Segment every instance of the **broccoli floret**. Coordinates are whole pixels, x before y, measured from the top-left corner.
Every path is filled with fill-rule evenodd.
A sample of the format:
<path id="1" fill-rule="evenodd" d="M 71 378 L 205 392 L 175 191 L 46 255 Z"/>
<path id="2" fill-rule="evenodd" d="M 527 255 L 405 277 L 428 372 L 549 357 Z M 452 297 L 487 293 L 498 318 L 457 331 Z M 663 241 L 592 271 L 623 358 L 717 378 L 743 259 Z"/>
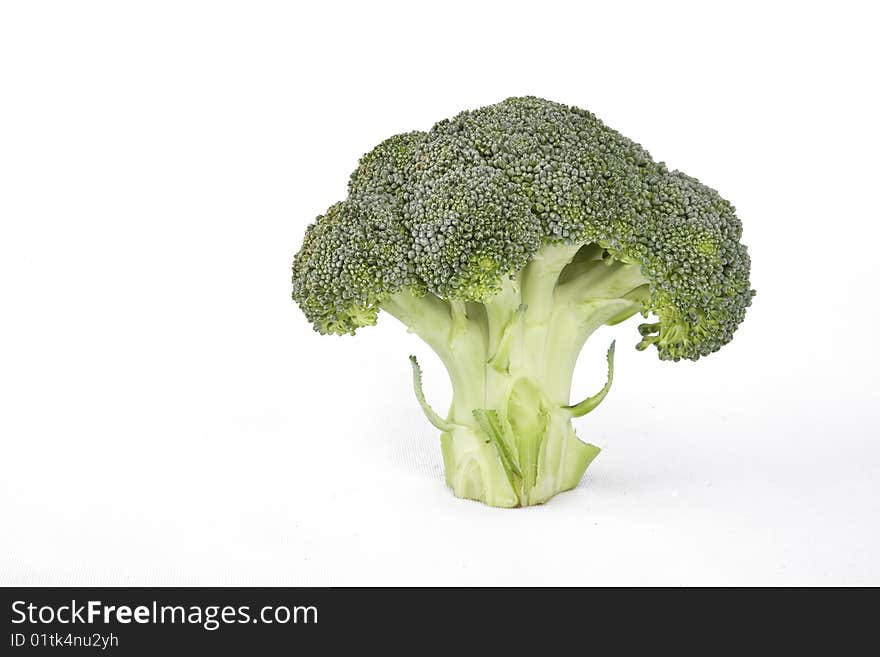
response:
<path id="1" fill-rule="evenodd" d="M 506 507 L 536 504 L 575 486 L 600 449 L 578 440 L 570 421 L 594 409 L 607 394 L 613 375 L 613 344 L 608 353 L 608 383 L 598 394 L 571 404 L 571 380 L 579 352 L 592 332 L 640 313 L 657 320 L 639 325 L 639 351 L 654 346 L 661 360 L 699 359 L 730 341 L 754 295 L 749 282 L 750 263 L 733 206 L 699 181 L 653 161 L 645 149 L 607 127 L 590 112 L 533 97 L 514 98 L 439 122 L 428 133 L 412 132 L 389 138 L 362 158 L 349 183 L 349 196 L 311 224 L 293 264 L 293 296 L 319 333 L 346 334 L 375 323 L 380 309 L 396 317 L 434 349 L 450 373 L 454 399 L 445 419 L 430 408 L 421 390 L 421 372 L 412 357 L 417 398 L 429 420 L 440 430 L 447 482 L 458 496 Z"/>

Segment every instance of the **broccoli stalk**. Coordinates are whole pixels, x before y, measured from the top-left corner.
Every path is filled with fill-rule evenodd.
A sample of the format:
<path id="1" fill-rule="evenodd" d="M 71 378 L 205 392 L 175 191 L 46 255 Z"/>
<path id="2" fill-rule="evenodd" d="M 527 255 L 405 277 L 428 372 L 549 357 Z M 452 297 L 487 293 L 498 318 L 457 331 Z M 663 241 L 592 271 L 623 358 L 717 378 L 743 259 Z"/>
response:
<path id="1" fill-rule="evenodd" d="M 430 293 L 418 295 L 405 291 L 392 295 L 380 307 L 401 321 L 435 351 L 447 369 L 453 388 L 453 400 L 447 417 L 443 419 L 428 406 L 421 389 L 421 373 L 415 357 L 411 357 L 416 395 L 429 421 L 440 430 L 447 482 L 457 495 L 504 507 L 537 504 L 576 485 L 600 448 L 579 441 L 570 421 L 593 410 L 606 396 L 612 382 L 614 345 L 608 350 L 608 381 L 600 392 L 572 406 L 569 400 L 574 367 L 584 343 L 598 327 L 622 321 L 640 311 L 649 289 L 638 265 L 617 261 L 598 245 L 561 244 L 543 246 L 525 268 L 502 281 L 501 290 L 482 303 L 447 302 Z"/>
<path id="2" fill-rule="evenodd" d="M 576 438 L 571 420 L 593 410 L 609 392 L 613 371 L 613 344 L 608 353 L 608 381 L 601 391 L 578 402 L 571 399 L 571 381 L 578 355 L 589 336 L 600 326 L 616 324 L 637 313 L 653 313 L 658 321 L 639 326 L 641 352 L 653 346 L 662 360 L 700 359 L 728 344 L 751 302 L 750 262 L 733 206 L 699 181 L 653 161 L 645 149 L 612 130 L 587 111 L 532 97 L 513 98 L 439 122 L 430 131 L 404 133 L 387 139 L 363 157 L 350 179 L 348 197 L 311 223 L 293 263 L 293 297 L 319 333 L 343 335 L 374 324 L 381 309 L 397 318 L 435 351 L 447 369 L 453 388 L 453 401 L 445 419 L 429 407 L 422 391 L 419 364 L 412 358 L 416 396 L 430 422 L 440 430 L 447 482 L 458 496 L 506 507 L 538 504 L 575 485 L 599 449 Z"/>

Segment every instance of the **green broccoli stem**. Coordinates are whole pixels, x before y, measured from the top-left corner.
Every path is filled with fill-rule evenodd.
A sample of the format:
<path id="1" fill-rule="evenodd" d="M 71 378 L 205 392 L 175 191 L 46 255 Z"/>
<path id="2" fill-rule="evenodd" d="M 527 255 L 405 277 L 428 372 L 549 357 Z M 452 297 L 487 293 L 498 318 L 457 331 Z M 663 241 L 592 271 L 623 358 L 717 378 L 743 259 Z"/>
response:
<path id="1" fill-rule="evenodd" d="M 600 393 L 579 404 L 570 405 L 571 382 L 577 358 L 586 340 L 600 325 L 617 323 L 641 310 L 648 288 L 638 266 L 611 259 L 600 246 L 559 244 L 544 246 L 521 272 L 502 281 L 501 287 L 483 303 L 445 301 L 431 294 L 395 293 L 381 307 L 404 323 L 436 352 L 447 369 L 454 393 L 448 416 L 444 420 L 431 410 L 422 394 L 420 372 L 414 359 L 416 394 L 430 421 L 441 430 L 441 444 L 447 482 L 458 497 L 480 500 L 492 506 L 511 507 L 544 503 L 557 493 L 575 487 L 600 449 L 577 439 L 571 420 L 593 409 L 603 399 L 611 383 L 613 350 L 608 351 L 609 381 Z"/>

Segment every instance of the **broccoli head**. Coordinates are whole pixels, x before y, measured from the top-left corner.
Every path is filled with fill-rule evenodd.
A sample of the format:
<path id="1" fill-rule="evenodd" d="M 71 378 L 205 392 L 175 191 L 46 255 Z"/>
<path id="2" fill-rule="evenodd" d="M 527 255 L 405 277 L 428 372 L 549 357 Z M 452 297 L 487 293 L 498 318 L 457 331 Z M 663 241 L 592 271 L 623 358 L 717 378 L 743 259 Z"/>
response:
<path id="1" fill-rule="evenodd" d="M 434 350 L 447 368 L 453 387 L 453 402 L 445 419 L 431 409 L 423 396 L 418 363 L 412 359 L 416 396 L 429 420 L 440 430 L 447 482 L 457 495 L 499 506 L 534 505 L 576 485 L 599 449 L 577 439 L 570 420 L 594 409 L 607 393 L 612 380 L 614 344 L 608 351 L 608 380 L 602 391 L 574 405 L 569 398 L 574 365 L 587 337 L 600 326 L 616 324 L 638 313 L 656 320 L 639 325 L 639 351 L 653 346 L 662 360 L 699 359 L 730 341 L 752 299 L 747 249 L 740 242 L 742 227 L 732 205 L 698 180 L 653 161 L 645 149 L 607 127 L 590 112 L 533 97 L 513 98 L 439 122 L 429 131 L 392 136 L 363 157 L 350 179 L 347 199 L 336 204 L 307 228 L 303 244 L 293 263 L 293 297 L 320 334 L 348 334 L 375 322 L 381 309 L 399 319 Z"/>

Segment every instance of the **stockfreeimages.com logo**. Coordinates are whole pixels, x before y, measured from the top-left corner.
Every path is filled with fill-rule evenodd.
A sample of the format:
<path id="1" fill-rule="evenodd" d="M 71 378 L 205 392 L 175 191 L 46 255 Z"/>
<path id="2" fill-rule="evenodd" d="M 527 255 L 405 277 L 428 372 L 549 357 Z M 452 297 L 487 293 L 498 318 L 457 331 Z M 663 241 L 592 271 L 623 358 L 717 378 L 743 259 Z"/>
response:
<path id="1" fill-rule="evenodd" d="M 161 604 L 155 601 L 147 605 L 110 605 L 96 599 L 80 603 L 72 599 L 69 604 L 53 605 L 38 605 L 24 601 L 15 601 L 12 605 L 12 624 L 82 624 L 86 625 L 103 624 L 187 624 L 198 625 L 209 631 L 218 630 L 222 625 L 256 623 L 269 624 L 316 624 L 318 620 L 318 611 L 315 605 L 293 605 L 263 606 L 256 610 L 247 605 L 173 605 Z"/>

